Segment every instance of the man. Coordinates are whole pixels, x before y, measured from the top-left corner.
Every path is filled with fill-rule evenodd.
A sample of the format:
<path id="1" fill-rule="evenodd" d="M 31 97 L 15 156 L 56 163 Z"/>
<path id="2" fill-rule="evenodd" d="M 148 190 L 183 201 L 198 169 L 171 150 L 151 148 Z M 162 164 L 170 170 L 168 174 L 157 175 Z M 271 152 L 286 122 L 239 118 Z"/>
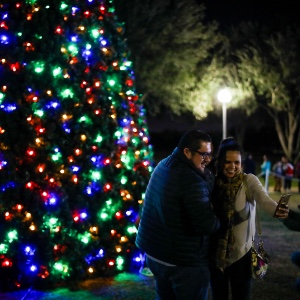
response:
<path id="1" fill-rule="evenodd" d="M 136 245 L 147 254 L 147 263 L 155 278 L 157 299 L 177 300 L 196 299 L 207 299 L 210 276 L 208 266 L 208 235 L 216 231 L 219 227 L 219 220 L 215 217 L 210 200 L 211 189 L 213 185 L 214 177 L 207 168 L 212 156 L 212 144 L 210 136 L 198 130 L 191 130 L 184 134 L 172 154 L 160 162 L 155 169 L 148 184 L 140 223 L 136 240 Z"/>

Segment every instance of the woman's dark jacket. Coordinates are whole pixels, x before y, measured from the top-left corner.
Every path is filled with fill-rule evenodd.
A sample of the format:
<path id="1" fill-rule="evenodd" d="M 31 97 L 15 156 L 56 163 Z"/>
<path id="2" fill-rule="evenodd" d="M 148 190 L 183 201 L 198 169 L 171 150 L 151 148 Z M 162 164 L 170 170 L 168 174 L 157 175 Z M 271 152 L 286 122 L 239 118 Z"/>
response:
<path id="1" fill-rule="evenodd" d="M 214 178 L 208 171 L 206 175 L 197 170 L 193 165 L 177 147 L 170 156 L 162 160 L 156 167 L 152 175 L 147 187 L 141 219 L 136 240 L 136 244 L 142 251 L 155 258 L 164 262 L 180 266 L 204 266 L 208 264 L 208 235 L 216 231 L 219 226 L 219 220 L 215 217 L 210 200 L 210 195 Z"/>

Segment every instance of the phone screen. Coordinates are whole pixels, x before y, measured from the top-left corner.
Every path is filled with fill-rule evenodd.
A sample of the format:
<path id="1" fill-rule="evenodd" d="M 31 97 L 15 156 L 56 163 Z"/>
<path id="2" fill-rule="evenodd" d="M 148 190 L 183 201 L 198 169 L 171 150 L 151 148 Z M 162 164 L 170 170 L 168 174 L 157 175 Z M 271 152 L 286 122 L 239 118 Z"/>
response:
<path id="1" fill-rule="evenodd" d="M 273 216 L 275 217 L 276 214 L 280 207 L 284 206 L 282 205 L 287 205 L 289 201 L 291 194 L 289 193 L 287 194 L 282 194 L 277 206 Z"/>

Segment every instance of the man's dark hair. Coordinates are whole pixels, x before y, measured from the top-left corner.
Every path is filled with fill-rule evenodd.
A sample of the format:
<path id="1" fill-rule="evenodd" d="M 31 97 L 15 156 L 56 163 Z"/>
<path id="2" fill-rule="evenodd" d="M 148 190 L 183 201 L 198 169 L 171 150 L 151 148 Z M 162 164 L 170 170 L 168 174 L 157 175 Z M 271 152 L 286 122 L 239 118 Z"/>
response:
<path id="1" fill-rule="evenodd" d="M 196 150 L 200 148 L 203 141 L 204 142 L 210 142 L 211 144 L 212 140 L 211 137 L 207 134 L 199 130 L 191 130 L 187 132 L 186 132 L 181 138 L 178 144 L 178 148 L 181 150 L 185 149 L 183 148 L 188 148 L 191 150 Z"/>

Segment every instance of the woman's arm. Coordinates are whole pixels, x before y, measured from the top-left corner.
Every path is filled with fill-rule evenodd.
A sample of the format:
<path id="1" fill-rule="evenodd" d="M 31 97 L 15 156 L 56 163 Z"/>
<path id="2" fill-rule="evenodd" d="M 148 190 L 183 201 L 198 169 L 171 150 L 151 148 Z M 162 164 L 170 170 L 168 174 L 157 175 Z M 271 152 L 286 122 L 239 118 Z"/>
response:
<path id="1" fill-rule="evenodd" d="M 266 191 L 260 181 L 256 176 L 252 174 L 248 174 L 247 176 L 247 180 L 248 186 L 253 197 L 261 208 L 273 216 L 274 213 L 277 206 L 277 202 L 272 199 Z M 281 207 L 276 215 L 277 218 L 285 218 L 289 215 L 288 214 L 289 211 L 287 207 Z"/>

